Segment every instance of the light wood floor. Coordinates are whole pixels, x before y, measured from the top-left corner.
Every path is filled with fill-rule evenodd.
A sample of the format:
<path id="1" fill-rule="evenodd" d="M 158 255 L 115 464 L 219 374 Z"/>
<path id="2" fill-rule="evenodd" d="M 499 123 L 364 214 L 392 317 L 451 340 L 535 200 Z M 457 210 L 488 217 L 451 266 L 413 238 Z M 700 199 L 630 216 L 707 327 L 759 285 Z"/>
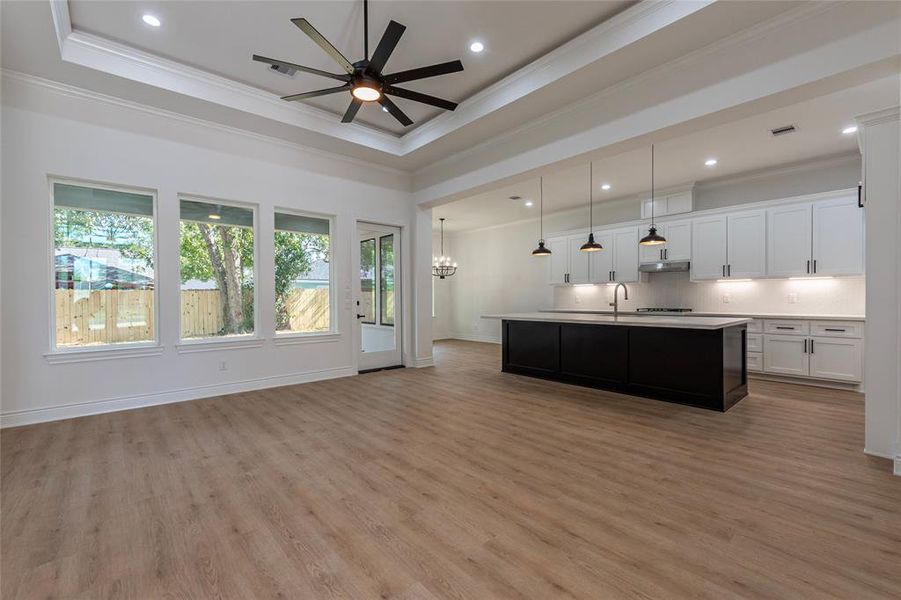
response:
<path id="1" fill-rule="evenodd" d="M 446 341 L 436 347 L 438 368 L 401 370 L 6 430 L 2 434 L 2 598 L 390 598 L 394 599 L 491 598 L 898 598 L 901 593 L 901 478 L 892 477 L 888 462 L 863 455 L 863 398 L 857 394 L 753 381 L 751 395 L 723 414 L 499 373 L 498 346 Z"/>

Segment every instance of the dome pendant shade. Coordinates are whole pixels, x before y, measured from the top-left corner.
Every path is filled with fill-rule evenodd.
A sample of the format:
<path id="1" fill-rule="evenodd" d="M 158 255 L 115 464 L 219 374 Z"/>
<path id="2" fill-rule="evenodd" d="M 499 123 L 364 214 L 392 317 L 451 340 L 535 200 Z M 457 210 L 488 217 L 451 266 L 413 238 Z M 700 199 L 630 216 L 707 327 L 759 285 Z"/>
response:
<path id="1" fill-rule="evenodd" d="M 540 240 L 537 248 L 531 252 L 533 256 L 546 256 L 552 254 L 551 250 L 545 247 L 545 240 Z"/>
<path id="2" fill-rule="evenodd" d="M 654 191 L 654 171 L 655 159 L 654 144 L 652 144 L 651 149 L 651 196 L 650 200 L 651 204 L 651 223 L 649 229 L 648 235 L 644 236 L 639 242 L 640 245 L 649 246 L 661 245 L 666 243 L 666 238 L 658 234 L 654 220 L 654 210 L 655 206 Z"/>
<path id="3" fill-rule="evenodd" d="M 531 252 L 532 256 L 546 256 L 552 254 L 551 250 L 545 246 L 545 241 L 543 237 L 543 177 L 539 177 L 539 184 L 540 208 L 540 222 L 539 220 L 540 227 L 538 247 Z"/>
<path id="4" fill-rule="evenodd" d="M 655 226 L 651 226 L 647 235 L 640 240 L 639 244 L 641 245 L 648 246 L 661 245 L 666 243 L 666 239 L 658 234 Z"/>
<path id="5" fill-rule="evenodd" d="M 593 234 L 594 233 L 590 233 L 587 242 L 580 247 L 580 250 L 584 252 L 594 252 L 602 250 L 603 246 L 595 241 Z"/>

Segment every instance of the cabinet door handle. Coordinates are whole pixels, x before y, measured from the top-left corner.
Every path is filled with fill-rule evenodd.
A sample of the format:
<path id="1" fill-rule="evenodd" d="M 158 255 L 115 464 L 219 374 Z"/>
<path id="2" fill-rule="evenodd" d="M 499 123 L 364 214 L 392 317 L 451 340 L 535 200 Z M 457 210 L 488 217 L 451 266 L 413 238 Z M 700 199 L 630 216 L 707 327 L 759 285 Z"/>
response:
<path id="1" fill-rule="evenodd" d="M 845 332 L 846 330 L 847 329 L 839 328 L 825 328 L 825 331 L 832 332 Z"/>
<path id="2" fill-rule="evenodd" d="M 806 271 L 809 275 L 810 272 L 811 262 L 808 258 L 807 262 Z"/>
<path id="3" fill-rule="evenodd" d="M 662 261 L 664 257 L 663 249 L 659 250 L 659 257 Z"/>
<path id="4" fill-rule="evenodd" d="M 727 273 L 730 278 L 731 276 L 731 264 L 727 265 Z"/>
<path id="5" fill-rule="evenodd" d="M 795 330 L 795 327 L 791 326 L 777 326 L 774 328 L 778 329 L 783 330 Z"/>
<path id="6" fill-rule="evenodd" d="M 814 341 L 812 338 L 810 341 L 810 354 L 814 354 Z"/>
<path id="7" fill-rule="evenodd" d="M 807 353 L 807 341 L 809 341 L 805 338 L 803 342 L 803 352 L 806 353 Z"/>
<path id="8" fill-rule="evenodd" d="M 725 277 L 726 275 L 725 273 L 726 267 L 724 264 L 722 267 L 722 276 Z"/>
<path id="9" fill-rule="evenodd" d="M 664 249 L 664 258 L 668 260 L 668 249 Z"/>
<path id="10" fill-rule="evenodd" d="M 616 270 L 612 271 L 613 281 L 616 281 L 615 271 Z"/>
<path id="11" fill-rule="evenodd" d="M 817 271 L 817 261 L 815 258 L 813 261 L 813 273 L 816 273 Z"/>

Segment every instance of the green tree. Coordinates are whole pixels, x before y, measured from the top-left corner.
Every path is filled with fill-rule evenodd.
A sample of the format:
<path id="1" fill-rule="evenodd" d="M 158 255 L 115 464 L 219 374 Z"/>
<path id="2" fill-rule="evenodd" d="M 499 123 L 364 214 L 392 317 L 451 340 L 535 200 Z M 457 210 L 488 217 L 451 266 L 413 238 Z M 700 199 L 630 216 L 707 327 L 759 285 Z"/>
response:
<path id="1" fill-rule="evenodd" d="M 276 304 L 276 330 L 290 329 L 290 317 L 289 306 L 290 296 L 294 281 L 301 275 L 309 271 L 314 261 L 319 260 L 328 261 L 329 245 L 329 237 L 325 235 L 282 231 L 275 231 L 275 282 Z"/>
<path id="2" fill-rule="evenodd" d="M 56 247 L 89 248 L 108 248 L 117 250 L 125 257 L 142 263 L 149 269 L 153 269 L 153 220 L 146 216 L 98 211 L 79 210 L 64 208 L 56 208 L 54 218 L 54 234 Z"/>

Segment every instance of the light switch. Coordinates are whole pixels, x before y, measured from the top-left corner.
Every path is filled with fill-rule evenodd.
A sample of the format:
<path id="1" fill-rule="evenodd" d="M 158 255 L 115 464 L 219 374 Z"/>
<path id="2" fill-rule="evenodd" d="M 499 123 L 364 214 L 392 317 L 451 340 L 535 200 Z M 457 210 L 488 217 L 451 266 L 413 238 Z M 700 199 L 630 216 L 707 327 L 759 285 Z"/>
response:
<path id="1" fill-rule="evenodd" d="M 722 301 L 725 305 L 726 304 L 730 303 L 732 299 L 732 295 L 728 293 L 725 294 L 724 293 L 722 297 Z"/>
<path id="2" fill-rule="evenodd" d="M 798 294 L 796 293 L 789 293 L 787 299 L 788 297 L 788 303 L 793 304 L 794 304 L 798 302 Z"/>

